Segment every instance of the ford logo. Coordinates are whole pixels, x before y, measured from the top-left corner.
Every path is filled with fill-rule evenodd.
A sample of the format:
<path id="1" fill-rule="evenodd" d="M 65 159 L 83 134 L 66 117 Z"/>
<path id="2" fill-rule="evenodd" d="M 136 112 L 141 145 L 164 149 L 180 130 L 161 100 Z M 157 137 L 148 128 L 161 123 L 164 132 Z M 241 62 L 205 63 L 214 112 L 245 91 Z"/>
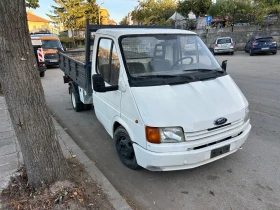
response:
<path id="1" fill-rule="evenodd" d="M 219 118 L 214 121 L 214 125 L 221 125 L 226 123 L 227 121 L 227 119 L 225 118 Z"/>

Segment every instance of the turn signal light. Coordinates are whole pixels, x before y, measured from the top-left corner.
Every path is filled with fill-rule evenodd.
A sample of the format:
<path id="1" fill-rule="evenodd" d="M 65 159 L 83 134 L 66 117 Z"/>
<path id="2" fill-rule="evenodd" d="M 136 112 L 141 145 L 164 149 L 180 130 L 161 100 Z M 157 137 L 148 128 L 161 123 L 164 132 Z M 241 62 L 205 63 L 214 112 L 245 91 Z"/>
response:
<path id="1" fill-rule="evenodd" d="M 148 142 L 156 144 L 160 144 L 161 143 L 160 140 L 160 133 L 159 129 L 154 127 L 150 127 L 146 126 L 145 131 L 146 129 L 146 138 Z"/>

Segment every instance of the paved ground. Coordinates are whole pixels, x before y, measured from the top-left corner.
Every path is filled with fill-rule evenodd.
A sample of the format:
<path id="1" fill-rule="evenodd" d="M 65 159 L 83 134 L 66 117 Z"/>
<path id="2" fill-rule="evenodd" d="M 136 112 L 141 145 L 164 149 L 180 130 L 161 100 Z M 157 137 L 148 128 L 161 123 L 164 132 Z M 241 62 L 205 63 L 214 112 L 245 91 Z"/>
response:
<path id="1" fill-rule="evenodd" d="M 4 97 L 0 95 L 0 191 L 7 186 L 10 179 L 10 176 L 17 170 L 19 166 L 22 162 L 22 158 L 17 140 L 16 139 L 15 134 L 12 128 L 11 122 Z"/>
<path id="2" fill-rule="evenodd" d="M 56 68 L 46 71 L 46 77 L 42 79 L 47 101 L 60 123 L 77 143 L 86 153 L 91 160 L 95 162 L 98 167 L 120 193 L 131 200 L 141 209 L 228 209 L 256 209 L 280 209 L 280 160 L 280 74 L 279 65 L 280 55 L 272 56 L 261 55 L 252 57 L 244 53 L 237 53 L 233 56 L 228 55 L 216 56 L 219 61 L 228 59 L 228 71 L 249 101 L 251 113 L 252 132 L 242 150 L 230 156 L 215 162 L 195 169 L 171 172 L 150 172 L 146 170 L 133 171 L 126 168 L 120 163 L 115 150 L 113 141 L 96 118 L 93 110 L 80 113 L 73 112 L 68 94 L 67 85 L 63 85 L 62 72 Z"/>

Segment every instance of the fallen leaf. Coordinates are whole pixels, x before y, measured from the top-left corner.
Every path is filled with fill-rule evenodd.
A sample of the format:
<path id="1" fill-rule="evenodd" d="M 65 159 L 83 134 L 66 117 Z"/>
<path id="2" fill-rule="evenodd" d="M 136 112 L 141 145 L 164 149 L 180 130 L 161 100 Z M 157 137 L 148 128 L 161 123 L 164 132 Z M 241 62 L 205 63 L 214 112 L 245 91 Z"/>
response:
<path id="1" fill-rule="evenodd" d="M 81 198 L 77 200 L 81 201 L 79 202 L 82 203 L 84 202 L 84 199 Z"/>

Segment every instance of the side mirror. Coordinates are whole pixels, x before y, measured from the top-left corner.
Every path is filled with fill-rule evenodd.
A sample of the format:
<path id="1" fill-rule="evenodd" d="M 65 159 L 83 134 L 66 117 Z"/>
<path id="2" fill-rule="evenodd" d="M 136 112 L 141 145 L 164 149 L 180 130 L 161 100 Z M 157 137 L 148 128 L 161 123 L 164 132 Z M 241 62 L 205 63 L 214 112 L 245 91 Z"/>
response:
<path id="1" fill-rule="evenodd" d="M 107 86 L 105 86 L 105 82 L 103 76 L 100 74 L 96 74 L 92 76 L 93 90 L 96 92 L 105 92 L 114 91 L 118 90 L 118 85 L 112 86 L 105 87 Z"/>
<path id="2" fill-rule="evenodd" d="M 221 66 L 224 71 L 226 71 L 227 65 L 227 60 L 225 60 L 223 61 Z"/>

